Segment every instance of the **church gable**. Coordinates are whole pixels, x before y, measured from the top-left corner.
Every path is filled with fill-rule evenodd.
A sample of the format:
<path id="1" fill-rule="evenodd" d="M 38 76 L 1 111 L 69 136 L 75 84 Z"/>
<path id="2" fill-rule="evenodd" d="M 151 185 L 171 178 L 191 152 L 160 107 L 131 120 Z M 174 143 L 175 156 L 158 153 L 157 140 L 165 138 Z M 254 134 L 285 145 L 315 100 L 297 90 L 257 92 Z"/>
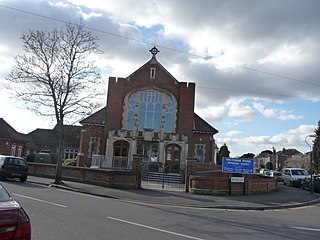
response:
<path id="1" fill-rule="evenodd" d="M 178 96 L 179 86 L 179 82 L 160 64 L 156 58 L 155 54 L 159 52 L 154 46 L 150 51 L 153 55 L 151 59 L 141 67 L 134 72 L 126 78 L 127 81 L 132 82 L 133 85 L 141 87 L 142 86 L 148 87 L 149 86 L 154 86 L 173 93 L 174 95 Z"/>

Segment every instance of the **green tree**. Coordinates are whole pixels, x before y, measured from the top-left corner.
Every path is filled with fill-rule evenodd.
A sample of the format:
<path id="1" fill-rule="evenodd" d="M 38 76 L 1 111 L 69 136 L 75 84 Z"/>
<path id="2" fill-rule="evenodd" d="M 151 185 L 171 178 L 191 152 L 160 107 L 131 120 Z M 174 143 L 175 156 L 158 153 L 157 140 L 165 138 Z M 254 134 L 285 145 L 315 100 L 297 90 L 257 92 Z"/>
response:
<path id="1" fill-rule="evenodd" d="M 273 166 L 272 162 L 267 162 L 266 165 L 266 169 L 271 170 L 273 170 Z"/>
<path id="2" fill-rule="evenodd" d="M 319 174 L 320 172 L 320 120 L 318 126 L 318 127 L 315 131 L 316 137 L 313 142 L 312 160 L 313 160 L 314 165 L 314 169 L 315 173 Z"/>
<path id="3" fill-rule="evenodd" d="M 223 157 L 229 157 L 230 151 L 229 151 L 227 146 L 226 143 L 222 146 L 221 146 L 218 152 L 217 164 L 220 165 L 222 165 L 222 161 Z"/>
<path id="4" fill-rule="evenodd" d="M 73 122 L 89 114 L 102 104 L 99 98 L 104 93 L 100 90 L 104 88 L 102 84 L 99 69 L 95 66 L 93 58 L 96 54 L 101 53 L 97 44 L 97 37 L 91 35 L 82 22 L 78 25 L 68 24 L 60 28 L 55 28 L 52 30 L 30 30 L 22 34 L 21 38 L 23 43 L 24 53 L 15 57 L 15 65 L 7 78 L 10 82 L 10 88 L 17 97 L 25 103 L 26 108 L 37 114 L 55 118 L 59 135 L 59 140 L 55 181 L 56 185 L 62 183 L 62 163 L 64 156 L 64 137 L 63 126 L 65 121 Z"/>

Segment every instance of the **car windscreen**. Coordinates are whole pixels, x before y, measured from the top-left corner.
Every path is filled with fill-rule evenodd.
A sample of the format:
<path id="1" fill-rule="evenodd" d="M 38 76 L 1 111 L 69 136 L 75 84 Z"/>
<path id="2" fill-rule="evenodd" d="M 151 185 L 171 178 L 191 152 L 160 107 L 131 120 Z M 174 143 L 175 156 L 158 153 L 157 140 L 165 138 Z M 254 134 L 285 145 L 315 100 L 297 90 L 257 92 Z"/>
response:
<path id="1" fill-rule="evenodd" d="M 308 173 L 304 170 L 292 170 L 292 175 L 308 175 Z"/>

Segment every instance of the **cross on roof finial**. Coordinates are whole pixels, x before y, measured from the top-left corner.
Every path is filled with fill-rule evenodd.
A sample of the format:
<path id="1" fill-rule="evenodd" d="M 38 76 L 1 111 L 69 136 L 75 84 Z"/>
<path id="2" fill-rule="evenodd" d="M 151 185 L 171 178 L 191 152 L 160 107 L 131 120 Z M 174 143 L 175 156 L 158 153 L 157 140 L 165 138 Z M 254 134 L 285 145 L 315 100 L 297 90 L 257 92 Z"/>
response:
<path id="1" fill-rule="evenodd" d="M 154 46 L 153 48 L 149 50 L 153 56 L 154 58 L 155 56 L 158 52 L 161 52 Z"/>

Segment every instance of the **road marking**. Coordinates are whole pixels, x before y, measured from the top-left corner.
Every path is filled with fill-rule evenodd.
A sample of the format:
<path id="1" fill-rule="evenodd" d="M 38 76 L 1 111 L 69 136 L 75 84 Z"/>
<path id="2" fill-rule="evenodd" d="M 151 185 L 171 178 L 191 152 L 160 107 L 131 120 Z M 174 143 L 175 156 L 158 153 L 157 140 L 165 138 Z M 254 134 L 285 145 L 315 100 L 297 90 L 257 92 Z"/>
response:
<path id="1" fill-rule="evenodd" d="M 205 239 L 199 238 L 198 238 L 174 232 L 161 229 L 145 225 L 128 221 L 116 218 L 110 217 L 107 218 L 109 219 L 125 223 L 141 227 L 153 230 L 170 234 L 187 238 L 192 239 L 199 240 L 203 240 Z"/>
<path id="2" fill-rule="evenodd" d="M 312 231 L 320 232 L 320 229 L 315 228 L 311 228 L 297 227 L 292 227 L 292 228 L 301 230 Z"/>
<path id="3" fill-rule="evenodd" d="M 24 198 L 30 199 L 36 201 L 45 203 L 56 206 L 60 207 L 67 208 L 67 206 L 51 202 L 35 198 L 27 196 L 14 193 L 13 194 L 13 195 Z"/>

